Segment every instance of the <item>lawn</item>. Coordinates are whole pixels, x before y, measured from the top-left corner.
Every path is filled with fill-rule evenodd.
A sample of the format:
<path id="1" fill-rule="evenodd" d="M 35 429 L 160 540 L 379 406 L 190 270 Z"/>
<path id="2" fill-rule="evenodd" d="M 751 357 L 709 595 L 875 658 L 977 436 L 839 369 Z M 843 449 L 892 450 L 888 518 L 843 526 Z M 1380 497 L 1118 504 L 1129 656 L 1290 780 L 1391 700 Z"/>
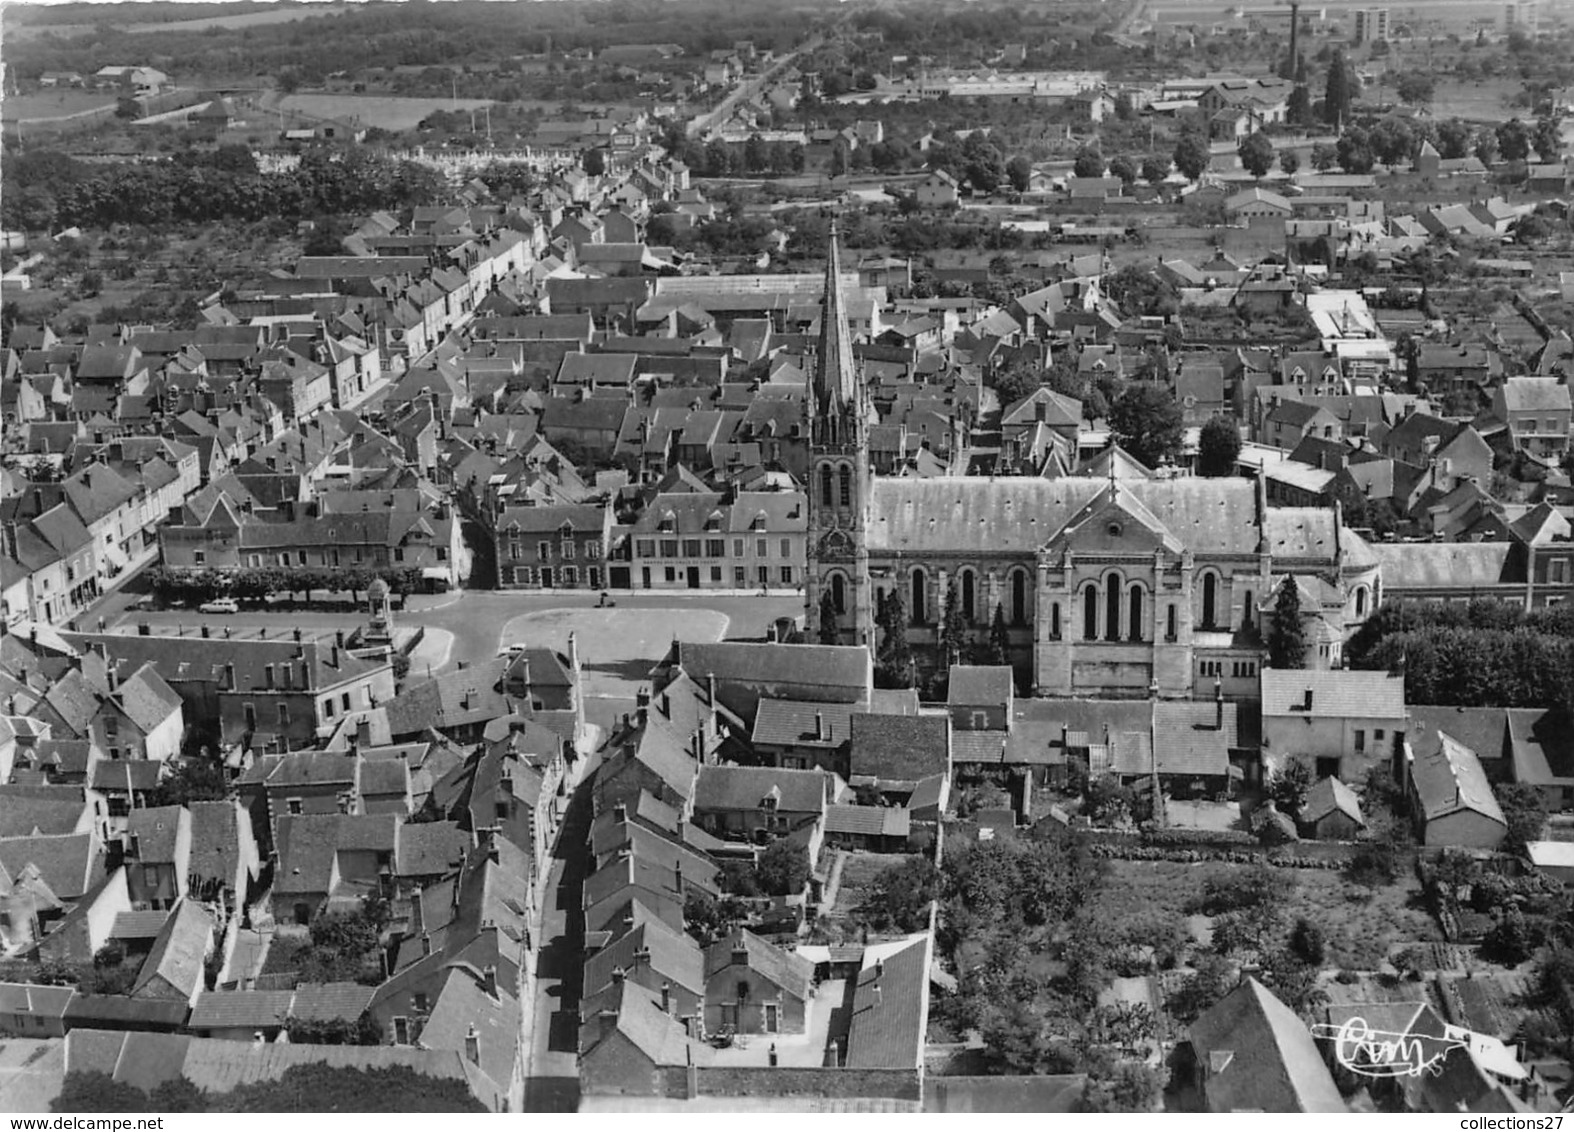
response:
<path id="1" fill-rule="evenodd" d="M 400 132 L 412 129 L 435 111 L 479 111 L 492 104 L 487 100 L 387 96 L 383 97 L 329 94 L 291 94 L 280 100 L 279 105 L 283 110 L 312 119 L 328 119 L 352 122 L 368 128 L 377 127 L 393 132 Z"/>
<path id="2" fill-rule="evenodd" d="M 71 89 L 57 89 L 21 95 L 6 95 L 3 104 L 3 117 L 6 122 L 58 119 L 101 108 L 115 106 L 117 99 L 113 92 Z"/>
<path id="3" fill-rule="evenodd" d="M 842 869 L 840 883 L 836 893 L 834 906 L 823 913 L 818 926 L 831 940 L 851 939 L 860 926 L 855 913 L 869 897 L 875 879 L 880 873 L 909 859 L 906 854 L 846 853 Z M 829 859 L 823 859 L 821 863 L 829 867 Z"/>
<path id="4" fill-rule="evenodd" d="M 1329 965 L 1362 970 L 1374 969 L 1396 945 L 1442 939 L 1440 929 L 1422 905 L 1419 884 L 1406 874 L 1396 883 L 1373 892 L 1348 882 L 1338 872 L 1296 869 L 1282 871 L 1287 886 L 1293 883 L 1295 891 L 1285 903 L 1290 918 L 1304 917 L 1321 927 L 1327 941 Z M 1167 919 L 1184 920 L 1209 878 L 1240 870 L 1241 866 L 1213 862 L 1196 864 L 1111 860 L 1110 878 L 1098 898 L 1116 921 L 1158 913 Z"/>

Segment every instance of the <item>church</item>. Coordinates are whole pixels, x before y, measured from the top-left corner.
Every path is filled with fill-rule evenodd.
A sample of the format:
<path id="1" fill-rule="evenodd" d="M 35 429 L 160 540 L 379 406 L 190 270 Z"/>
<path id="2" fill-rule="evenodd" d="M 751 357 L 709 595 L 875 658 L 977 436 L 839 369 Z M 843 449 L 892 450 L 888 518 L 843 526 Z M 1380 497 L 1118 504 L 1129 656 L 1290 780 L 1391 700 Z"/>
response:
<path id="1" fill-rule="evenodd" d="M 840 253 L 833 231 L 812 388 L 809 397 L 807 626 L 817 633 L 823 594 L 830 594 L 842 642 L 878 646 L 875 612 L 886 593 L 900 591 L 909 619 L 908 635 L 916 656 L 932 656 L 949 596 L 954 594 L 966 622 L 984 639 L 998 607 L 1007 622 L 1018 676 L 1029 674 L 1034 695 L 1095 697 L 1254 698 L 1265 653 L 1264 632 L 1281 586 L 1298 586 L 1307 641 L 1307 668 L 1337 667 L 1344 638 L 1382 602 L 1379 559 L 1332 507 L 1269 507 L 1261 480 L 1160 476 L 1111 447 L 1088 474 L 1055 478 L 956 476 L 926 478 L 874 476 L 867 446 L 875 413 L 854 358 L 840 282 Z"/>

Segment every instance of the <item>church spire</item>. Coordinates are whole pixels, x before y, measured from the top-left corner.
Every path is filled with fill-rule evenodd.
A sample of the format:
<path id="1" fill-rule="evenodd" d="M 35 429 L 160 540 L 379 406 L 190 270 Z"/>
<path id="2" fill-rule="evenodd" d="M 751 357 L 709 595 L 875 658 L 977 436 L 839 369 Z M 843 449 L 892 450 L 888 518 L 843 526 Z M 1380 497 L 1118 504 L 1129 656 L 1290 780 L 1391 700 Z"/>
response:
<path id="1" fill-rule="evenodd" d="M 832 220 L 814 387 L 817 411 L 822 415 L 850 407 L 857 409 L 856 375 L 846 304 L 841 285 L 841 267 L 837 223 Z"/>

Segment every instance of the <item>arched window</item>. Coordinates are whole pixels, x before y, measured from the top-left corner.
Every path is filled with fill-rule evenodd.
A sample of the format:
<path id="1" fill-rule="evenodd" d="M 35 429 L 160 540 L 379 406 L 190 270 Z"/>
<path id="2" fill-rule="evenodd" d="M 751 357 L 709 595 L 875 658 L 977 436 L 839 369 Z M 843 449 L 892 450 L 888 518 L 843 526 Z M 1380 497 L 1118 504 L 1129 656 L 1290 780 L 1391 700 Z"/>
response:
<path id="1" fill-rule="evenodd" d="M 833 602 L 836 612 L 840 615 L 846 613 L 845 577 L 840 573 L 834 573 L 831 577 Z"/>
<path id="2" fill-rule="evenodd" d="M 1050 634 L 1053 639 L 1059 639 L 1061 635 L 1061 608 L 1059 602 L 1054 602 L 1051 608 L 1051 617 Z"/>
<path id="3" fill-rule="evenodd" d="M 1084 624 L 1083 639 L 1091 641 L 1097 639 L 1098 609 L 1098 590 L 1096 585 L 1090 584 L 1084 590 L 1084 605 L 1083 616 Z"/>
<path id="4" fill-rule="evenodd" d="M 1208 573 L 1203 576 L 1202 609 L 1202 623 L 1205 628 L 1212 628 L 1215 624 L 1218 580 L 1216 574 Z"/>
<path id="5" fill-rule="evenodd" d="M 828 507 L 833 505 L 833 470 L 829 464 L 821 466 L 821 488 L 822 504 Z"/>
<path id="6" fill-rule="evenodd" d="M 1011 616 L 1012 624 L 1017 625 L 1025 624 L 1027 620 L 1027 575 L 1025 571 L 1017 570 L 1012 573 L 1011 592 L 1012 611 Z"/>
<path id="7" fill-rule="evenodd" d="M 852 469 L 844 464 L 840 469 L 840 506 L 849 508 L 852 504 Z"/>
<path id="8" fill-rule="evenodd" d="M 1178 638 L 1177 625 L 1177 610 L 1176 605 L 1172 604 L 1167 607 L 1167 638 L 1172 641 Z"/>
<path id="9" fill-rule="evenodd" d="M 965 570 L 961 572 L 960 587 L 960 597 L 963 617 L 966 622 L 971 623 L 975 621 L 975 575 L 971 570 Z"/>
<path id="10" fill-rule="evenodd" d="M 1129 594 L 1129 607 L 1128 634 L 1131 641 L 1139 641 L 1143 639 L 1143 588 L 1139 585 L 1135 584 L 1130 587 Z"/>
<path id="11" fill-rule="evenodd" d="M 1254 597 L 1252 590 L 1245 591 L 1243 606 L 1243 628 L 1249 628 L 1253 622 L 1255 610 Z"/>
<path id="12" fill-rule="evenodd" d="M 926 619 L 925 593 L 926 587 L 925 576 L 922 570 L 914 570 L 911 576 L 911 586 L 910 619 L 913 624 L 920 625 L 924 623 Z"/>
<path id="13" fill-rule="evenodd" d="M 1359 618 L 1365 617 L 1367 609 L 1367 590 L 1365 586 L 1357 587 L 1355 594 L 1355 616 Z"/>
<path id="14" fill-rule="evenodd" d="M 1105 605 L 1105 639 L 1109 641 L 1118 641 L 1120 637 L 1121 588 L 1117 579 L 1111 579 L 1106 585 Z"/>

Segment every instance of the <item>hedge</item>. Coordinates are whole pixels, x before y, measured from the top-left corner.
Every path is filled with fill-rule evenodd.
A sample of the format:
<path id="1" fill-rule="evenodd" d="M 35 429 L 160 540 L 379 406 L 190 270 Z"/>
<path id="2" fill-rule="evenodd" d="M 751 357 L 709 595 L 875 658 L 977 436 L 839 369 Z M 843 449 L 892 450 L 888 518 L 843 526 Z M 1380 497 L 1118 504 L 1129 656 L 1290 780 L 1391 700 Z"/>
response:
<path id="1" fill-rule="evenodd" d="M 1166 861 L 1178 863 L 1197 863 L 1214 862 L 1247 865 L 1265 863 L 1275 867 L 1342 871 L 1348 864 L 1346 860 L 1305 857 L 1288 854 L 1271 855 L 1237 850 L 1169 848 L 1157 846 L 1123 846 L 1106 843 L 1095 843 L 1090 848 L 1092 855 L 1099 858 L 1145 861 Z"/>

